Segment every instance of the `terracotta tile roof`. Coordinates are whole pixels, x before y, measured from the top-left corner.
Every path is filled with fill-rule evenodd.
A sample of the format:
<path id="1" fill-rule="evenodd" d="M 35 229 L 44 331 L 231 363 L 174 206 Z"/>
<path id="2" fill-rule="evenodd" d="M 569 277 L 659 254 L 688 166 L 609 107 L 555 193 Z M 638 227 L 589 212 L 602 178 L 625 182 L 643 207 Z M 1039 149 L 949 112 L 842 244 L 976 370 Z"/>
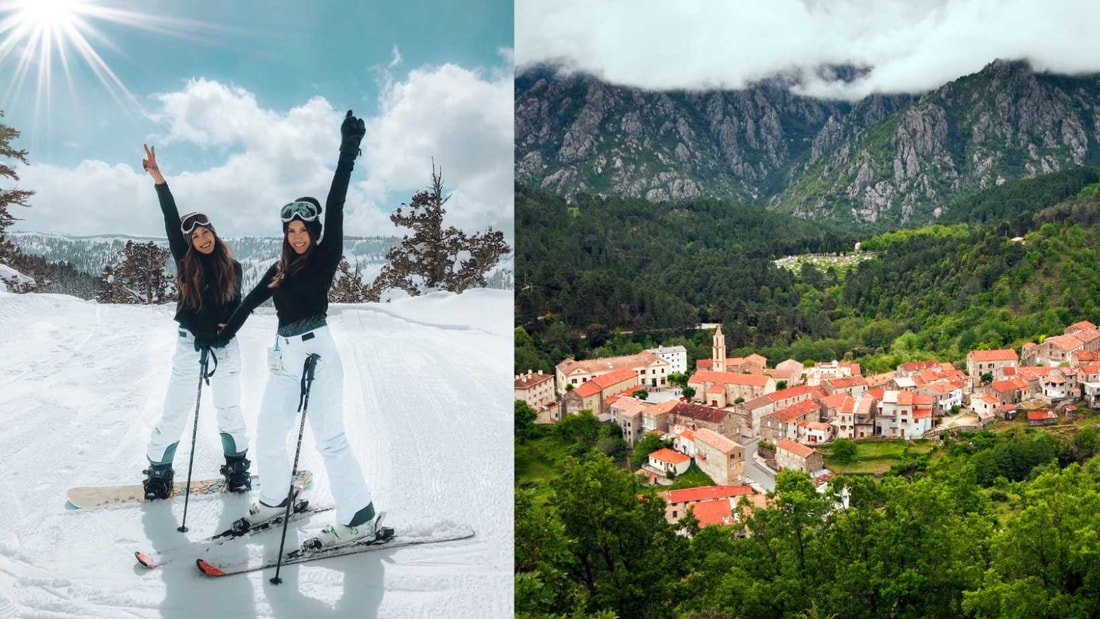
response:
<path id="1" fill-rule="evenodd" d="M 796 442 L 790 439 L 781 439 L 776 445 L 777 450 L 784 450 L 803 458 L 809 458 L 815 451 L 814 449 Z"/>
<path id="2" fill-rule="evenodd" d="M 663 462 L 667 462 L 673 464 L 679 464 L 690 461 L 690 457 L 684 454 L 675 451 L 666 447 L 658 450 L 649 454 L 649 457 Z"/>
<path id="3" fill-rule="evenodd" d="M 1054 347 L 1063 352 L 1069 352 L 1082 346 L 1084 342 L 1077 334 L 1068 334 L 1048 337 L 1044 340 L 1044 344 L 1049 343 Z"/>
<path id="4" fill-rule="evenodd" d="M 1068 326 L 1066 329 L 1067 332 L 1074 331 L 1083 331 L 1095 329 L 1098 326 L 1086 320 L 1084 320 Z"/>
<path id="5" fill-rule="evenodd" d="M 601 373 L 624 368 L 635 368 L 646 367 L 655 363 L 668 364 L 652 352 L 644 351 L 635 355 L 583 360 L 579 361 L 568 359 L 557 364 L 556 368 L 566 376 L 578 370 L 585 373 Z"/>
<path id="6" fill-rule="evenodd" d="M 549 381 L 553 381 L 554 377 L 552 374 L 529 373 L 516 376 L 514 383 L 515 389 L 530 389 L 542 383 Z"/>
<path id="7" fill-rule="evenodd" d="M 725 419 L 727 415 L 726 411 L 711 407 L 688 403 L 677 402 L 671 412 L 676 415 L 710 423 L 719 423 Z"/>
<path id="8" fill-rule="evenodd" d="M 587 383 L 594 383 L 600 386 L 602 390 L 620 383 L 632 379 L 637 379 L 637 372 L 629 368 L 621 368 L 600 376 L 591 379 Z"/>
<path id="9" fill-rule="evenodd" d="M 1051 410 L 1040 411 L 1039 410 L 1028 411 L 1028 421 L 1040 421 L 1044 420 L 1057 419 L 1057 414 Z"/>
<path id="10" fill-rule="evenodd" d="M 896 371 L 891 371 L 880 374 L 877 374 L 866 377 L 868 382 L 868 386 L 872 388 L 880 387 L 893 380 L 896 376 Z"/>
<path id="11" fill-rule="evenodd" d="M 835 393 L 818 398 L 818 401 L 826 408 L 832 410 L 840 410 L 846 406 L 854 405 L 854 399 L 848 393 Z"/>
<path id="12" fill-rule="evenodd" d="M 824 394 L 824 390 L 815 386 L 800 385 L 773 392 L 764 396 L 774 403 L 793 398 L 819 393 Z"/>
<path id="13" fill-rule="evenodd" d="M 670 504 L 705 501 L 750 495 L 754 493 L 752 487 L 745 485 L 714 485 L 658 492 L 657 495 Z"/>
<path id="14" fill-rule="evenodd" d="M 1073 332 L 1074 336 L 1079 338 L 1083 343 L 1087 344 L 1095 340 L 1100 337 L 1100 331 L 1094 328 Z"/>
<path id="15" fill-rule="evenodd" d="M 695 440 L 699 442 L 714 448 L 723 453 L 728 454 L 732 451 L 741 448 L 740 444 L 733 440 L 716 432 L 706 428 L 701 428 L 695 432 Z"/>
<path id="16" fill-rule="evenodd" d="M 915 361 L 903 363 L 898 366 L 898 370 L 906 372 L 913 373 L 923 370 L 931 369 L 940 366 L 941 362 L 933 360 L 927 361 Z"/>
<path id="17" fill-rule="evenodd" d="M 655 404 L 646 412 L 656 414 L 670 413 L 677 405 L 681 403 L 679 400 L 672 399 Z"/>
<path id="18" fill-rule="evenodd" d="M 769 376 L 778 381 L 783 380 L 790 381 L 795 371 L 775 368 L 775 369 L 764 368 L 763 374 Z"/>
<path id="19" fill-rule="evenodd" d="M 985 393 L 978 398 L 990 404 L 1000 404 L 1000 399 L 995 396 L 991 394 Z"/>
<path id="20" fill-rule="evenodd" d="M 1041 379 L 1057 368 L 1053 368 L 1044 366 L 1022 366 L 1017 369 L 1017 374 L 1022 380 L 1029 381 Z"/>
<path id="21" fill-rule="evenodd" d="M 653 405 L 642 400 L 628 396 L 615 396 L 608 399 L 612 409 L 617 410 L 621 416 L 634 416 Z"/>
<path id="22" fill-rule="evenodd" d="M 784 361 L 776 364 L 776 369 L 781 369 L 799 372 L 804 370 L 804 364 L 796 360 L 792 359 L 788 359 Z"/>
<path id="23" fill-rule="evenodd" d="M 997 350 L 976 350 L 969 352 L 968 357 L 972 360 L 978 362 L 1011 361 L 1018 361 L 1018 356 L 1015 350 L 1011 349 L 999 349 Z"/>
<path id="24" fill-rule="evenodd" d="M 831 426 L 827 423 L 815 421 L 801 421 L 798 425 L 806 428 L 810 430 L 824 431 L 828 431 Z"/>
<path id="25" fill-rule="evenodd" d="M 961 389 L 959 385 L 946 381 L 939 382 L 928 384 L 927 388 L 941 395 L 946 394 Z"/>
<path id="26" fill-rule="evenodd" d="M 806 400 L 778 410 L 771 414 L 779 421 L 785 423 L 790 423 L 808 415 L 819 416 L 821 409 L 820 404 L 812 400 Z"/>
<path id="27" fill-rule="evenodd" d="M 693 441 L 695 440 L 695 432 L 692 430 L 684 430 L 679 436 L 682 440 Z"/>
<path id="28" fill-rule="evenodd" d="M 932 416 L 932 409 L 928 408 L 915 408 L 912 415 L 913 419 L 918 419 L 930 417 Z"/>
<path id="29" fill-rule="evenodd" d="M 718 384 L 714 384 L 707 389 L 707 393 L 716 393 L 725 394 L 726 390 L 724 386 Z"/>
<path id="30" fill-rule="evenodd" d="M 695 517 L 698 521 L 700 527 L 719 525 L 729 525 L 733 524 L 732 510 L 731 500 L 727 498 L 696 503 L 691 509 Z"/>
<path id="31" fill-rule="evenodd" d="M 732 372 L 721 372 L 706 370 L 698 370 L 689 380 L 689 384 L 701 384 L 705 382 L 720 384 L 728 384 L 759 387 L 766 387 L 771 379 L 765 375 L 761 374 L 744 374 Z"/>
<path id="32" fill-rule="evenodd" d="M 851 377 L 844 377 L 827 379 L 821 382 L 829 389 L 833 391 L 845 389 L 850 389 L 856 387 L 865 387 L 869 384 L 863 376 L 853 376 Z"/>
<path id="33" fill-rule="evenodd" d="M 595 381 L 591 380 L 580 385 L 573 389 L 573 393 L 583 398 L 587 398 L 601 393 L 602 389 Z"/>

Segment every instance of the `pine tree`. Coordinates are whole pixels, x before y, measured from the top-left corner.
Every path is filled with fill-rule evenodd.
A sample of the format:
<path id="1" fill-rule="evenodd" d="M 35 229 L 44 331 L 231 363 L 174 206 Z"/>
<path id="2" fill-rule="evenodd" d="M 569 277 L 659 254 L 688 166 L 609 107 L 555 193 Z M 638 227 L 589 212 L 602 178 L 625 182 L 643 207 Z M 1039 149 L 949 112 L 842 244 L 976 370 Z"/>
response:
<path id="1" fill-rule="evenodd" d="M 367 287 L 363 282 L 360 276 L 358 264 L 353 272 L 347 258 L 342 258 L 338 266 L 338 273 L 329 292 L 329 302 L 336 303 L 363 303 L 378 300 L 378 292 L 371 287 Z"/>
<path id="2" fill-rule="evenodd" d="M 169 250 L 158 247 L 154 242 L 138 243 L 127 241 L 122 253 L 115 265 L 107 265 L 97 282 L 96 300 L 107 303 L 151 304 L 159 304 L 171 301 L 175 291 L 175 283 L 165 270 L 169 254 Z"/>
<path id="3" fill-rule="evenodd" d="M 0 188 L 0 264 L 11 265 L 19 254 L 18 249 L 6 238 L 6 231 L 17 219 L 10 211 L 9 206 L 14 205 L 28 207 L 27 199 L 35 193 L 27 190 Z M 17 181 L 20 179 L 12 166 L 3 160 L 8 159 L 27 164 L 27 150 L 16 150 L 10 143 L 20 136 L 20 132 L 9 126 L 0 123 L 0 179 L 5 178 Z M 10 291 L 23 292 L 33 290 L 35 286 L 21 285 L 17 286 L 13 284 L 8 286 Z M 0 119 L 4 113 L 0 111 Z"/>
<path id="4" fill-rule="evenodd" d="M 409 205 L 402 204 L 390 217 L 394 224 L 412 229 L 412 236 L 405 235 L 400 244 L 387 253 L 388 262 L 370 288 L 378 292 L 399 287 L 415 297 L 424 291 L 442 289 L 459 293 L 471 287 L 485 285 L 487 273 L 510 249 L 503 239 L 503 232 L 491 230 L 469 236 L 452 226 L 444 229 L 443 218 L 446 212 L 444 206 L 451 196 L 443 196 L 442 171 L 437 171 L 433 161 L 431 187 L 427 190 L 420 190 L 413 195 Z"/>
<path id="5" fill-rule="evenodd" d="M 136 295 L 131 294 L 122 284 L 120 278 L 116 277 L 114 265 L 106 265 L 99 277 L 97 277 L 95 284 L 95 299 L 101 303 L 136 303 Z"/>

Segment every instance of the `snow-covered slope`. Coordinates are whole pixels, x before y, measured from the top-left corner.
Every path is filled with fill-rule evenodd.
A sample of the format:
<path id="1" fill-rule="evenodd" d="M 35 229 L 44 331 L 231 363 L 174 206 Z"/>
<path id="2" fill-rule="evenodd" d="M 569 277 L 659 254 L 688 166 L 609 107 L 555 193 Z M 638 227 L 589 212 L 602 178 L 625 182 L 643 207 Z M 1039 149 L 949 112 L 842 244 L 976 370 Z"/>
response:
<path id="1" fill-rule="evenodd" d="M 248 508 L 246 496 L 193 497 L 187 512 L 188 534 L 177 532 L 185 503 L 180 499 L 141 506 L 74 511 L 64 509 L 66 491 L 70 486 L 134 483 L 140 480 L 147 437 L 161 410 L 176 333 L 172 307 L 103 305 L 58 295 L 0 293 L 0 603 L 0 617 L 506 617 L 512 615 L 512 406 L 511 402 L 512 298 L 509 290 L 474 290 L 461 295 L 440 293 L 383 304 L 333 305 L 328 316 L 345 368 L 345 425 L 378 505 L 391 527 L 423 527 L 446 521 L 470 524 L 478 533 L 473 540 L 356 555 L 283 568 L 283 585 L 270 585 L 271 570 L 211 580 L 197 573 L 188 543 L 225 528 Z M 265 350 L 276 331 L 273 310 L 260 308 L 241 330 L 243 406 L 253 437 L 259 401 L 266 379 Z M 208 388 L 203 394 L 195 456 L 195 479 L 215 476 L 222 457 Z M 326 474 L 307 425 L 300 462 L 317 476 L 306 496 L 316 503 L 332 504 Z M 137 549 L 170 552 L 179 559 L 156 571 L 136 567 L 131 553 Z M 265 534 L 220 552 L 243 554 L 277 550 L 278 535 Z M 185 480 L 191 434 L 190 421 L 176 456 L 177 480 Z M 288 548 L 303 537 L 303 531 L 290 530 Z M 319 514 L 306 530 L 318 528 L 327 522 Z"/>

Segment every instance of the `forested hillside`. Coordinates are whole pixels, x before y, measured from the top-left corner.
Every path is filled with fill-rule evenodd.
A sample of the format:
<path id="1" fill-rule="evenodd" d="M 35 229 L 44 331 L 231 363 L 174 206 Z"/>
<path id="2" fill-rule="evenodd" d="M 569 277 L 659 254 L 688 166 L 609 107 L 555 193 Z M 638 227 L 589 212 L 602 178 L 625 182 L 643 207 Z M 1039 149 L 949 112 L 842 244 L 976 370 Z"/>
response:
<path id="1" fill-rule="evenodd" d="M 594 447 L 573 443 L 556 476 L 547 483 L 518 478 L 515 499 L 516 539 L 516 610 L 519 617 L 599 616 L 701 619 L 842 617 L 846 618 L 1005 617 L 1094 617 L 1100 586 L 1094 570 L 1100 524 L 1095 515 L 1100 506 L 1100 441 L 1092 415 L 1077 427 L 1049 433 L 1016 426 L 998 433 L 982 432 L 949 438 L 930 454 L 912 458 L 880 480 L 861 475 L 834 478 L 831 488 L 848 488 L 848 510 L 833 509 L 840 497 L 818 493 L 805 473 L 782 471 L 768 506 L 730 526 L 710 526 L 698 531 L 698 522 L 689 516 L 672 525 L 664 520 L 664 501 Z M 548 434 L 552 428 L 535 428 L 536 435 Z M 676 534 L 679 530 L 696 534 L 691 539 Z"/>
<path id="2" fill-rule="evenodd" d="M 536 190 L 517 187 L 517 219 L 528 233 L 517 249 L 517 323 L 530 338 L 517 339 L 517 366 L 538 356 L 544 368 L 565 352 L 586 357 L 590 347 L 578 336 L 619 330 L 689 336 L 692 324 L 722 321 L 731 353 L 758 352 L 775 361 L 790 357 L 801 360 L 858 359 L 871 370 L 886 370 L 904 360 L 933 357 L 960 362 L 972 348 L 1012 346 L 1056 333 L 1077 319 L 1100 320 L 1100 199 L 1095 169 L 1083 168 L 1000 186 L 965 198 L 973 207 L 974 221 L 892 232 L 866 238 L 752 207 L 713 201 L 686 201 L 671 205 L 629 199 L 580 197 L 572 204 Z M 803 266 L 798 274 L 774 266 L 775 257 L 800 253 L 851 252 L 856 242 L 876 257 L 847 269 Z"/>

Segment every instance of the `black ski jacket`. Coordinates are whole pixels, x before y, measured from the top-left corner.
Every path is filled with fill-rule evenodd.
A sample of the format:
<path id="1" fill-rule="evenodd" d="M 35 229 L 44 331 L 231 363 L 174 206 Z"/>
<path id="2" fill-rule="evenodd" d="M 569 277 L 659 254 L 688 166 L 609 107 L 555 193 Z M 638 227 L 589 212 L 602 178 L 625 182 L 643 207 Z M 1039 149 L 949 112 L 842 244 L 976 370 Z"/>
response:
<path id="1" fill-rule="evenodd" d="M 319 242 L 306 257 L 300 259 L 306 261 L 301 270 L 284 278 L 276 289 L 268 287 L 276 273 L 277 263 L 270 267 L 255 287 L 248 293 L 220 333 L 218 338 L 227 340 L 233 337 L 253 310 L 269 298 L 273 298 L 280 328 L 311 318 L 322 318 L 326 315 L 328 306 L 328 294 L 343 253 L 343 208 L 354 162 L 354 155 L 341 154 L 324 208 L 323 242 Z"/>
<path id="2" fill-rule="evenodd" d="M 233 267 L 236 277 L 236 284 L 233 298 L 228 303 L 218 298 L 217 291 L 221 289 L 221 282 L 212 257 L 196 252 L 203 267 L 204 283 L 201 308 L 187 307 L 178 302 L 175 318 L 182 328 L 186 329 L 196 336 L 214 336 L 218 331 L 218 325 L 226 322 L 240 303 L 242 284 L 242 267 L 238 261 L 233 260 Z M 191 245 L 190 239 L 181 232 L 179 213 L 168 184 L 155 185 L 165 222 L 165 227 L 170 248 L 178 273 L 183 259 Z"/>

